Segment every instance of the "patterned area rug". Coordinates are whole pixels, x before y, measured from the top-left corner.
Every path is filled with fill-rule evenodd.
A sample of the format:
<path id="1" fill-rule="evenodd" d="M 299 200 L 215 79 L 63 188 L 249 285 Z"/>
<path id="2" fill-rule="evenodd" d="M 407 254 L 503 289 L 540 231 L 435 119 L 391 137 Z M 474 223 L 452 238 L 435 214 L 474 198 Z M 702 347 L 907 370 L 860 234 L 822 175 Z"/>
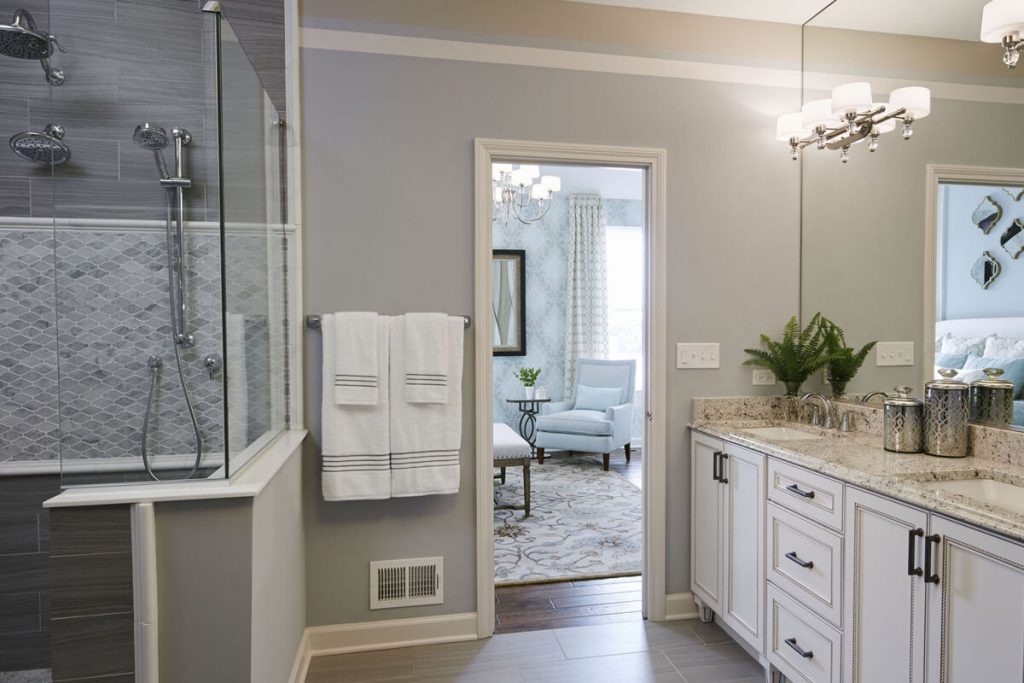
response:
<path id="1" fill-rule="evenodd" d="M 642 495 L 641 490 L 614 471 L 604 472 L 598 457 L 578 457 L 546 460 L 545 464 L 531 466 L 531 516 L 524 519 L 522 510 L 495 510 L 495 585 L 537 583 L 641 574 L 642 567 Z M 508 468 L 505 486 L 495 481 L 495 504 L 522 504 L 522 468 Z"/>

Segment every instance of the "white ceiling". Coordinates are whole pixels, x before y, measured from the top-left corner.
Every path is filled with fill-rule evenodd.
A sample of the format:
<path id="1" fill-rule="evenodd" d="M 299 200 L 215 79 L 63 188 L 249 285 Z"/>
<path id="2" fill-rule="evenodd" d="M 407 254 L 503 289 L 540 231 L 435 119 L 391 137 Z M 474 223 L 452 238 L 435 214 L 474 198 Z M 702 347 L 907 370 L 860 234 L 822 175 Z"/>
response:
<path id="1" fill-rule="evenodd" d="M 815 20 L 814 25 L 886 33 L 904 34 L 975 41 L 979 39 L 981 12 L 987 0 L 867 0 L 839 0 Z M 802 24 L 828 4 L 828 0 L 570 0 L 576 2 L 679 12 L 795 24 Z"/>

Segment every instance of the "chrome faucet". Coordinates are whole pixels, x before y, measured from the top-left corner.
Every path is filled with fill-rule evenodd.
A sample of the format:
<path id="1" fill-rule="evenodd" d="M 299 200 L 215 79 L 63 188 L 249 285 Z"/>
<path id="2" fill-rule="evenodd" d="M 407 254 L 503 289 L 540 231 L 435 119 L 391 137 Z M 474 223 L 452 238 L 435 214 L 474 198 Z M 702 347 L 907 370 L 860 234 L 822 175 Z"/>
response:
<path id="1" fill-rule="evenodd" d="M 888 398 L 888 394 L 883 391 L 874 391 L 867 394 L 860 399 L 860 403 L 865 404 L 872 398 L 879 395 Z"/>
<path id="2" fill-rule="evenodd" d="M 812 425 L 817 426 L 821 426 L 826 429 L 833 429 L 835 425 L 833 405 L 830 400 L 821 394 L 812 392 L 804 395 L 801 399 L 802 402 L 812 405 L 811 400 L 818 399 L 821 401 L 824 415 L 822 419 L 821 414 L 816 411 L 812 417 Z"/>

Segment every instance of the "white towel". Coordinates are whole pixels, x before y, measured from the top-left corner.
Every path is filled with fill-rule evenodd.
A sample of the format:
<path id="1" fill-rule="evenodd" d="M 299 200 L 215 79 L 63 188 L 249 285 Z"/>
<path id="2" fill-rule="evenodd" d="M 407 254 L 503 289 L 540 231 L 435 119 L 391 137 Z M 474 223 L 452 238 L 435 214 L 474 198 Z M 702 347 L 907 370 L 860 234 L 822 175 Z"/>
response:
<path id="1" fill-rule="evenodd" d="M 387 499 L 391 492 L 389 412 L 388 353 L 390 317 L 378 316 L 377 347 L 377 372 L 381 380 L 377 403 L 373 405 L 338 405 L 334 403 L 335 345 L 333 316 L 325 315 L 322 324 L 323 344 L 322 457 L 322 493 L 326 501 L 374 499 Z"/>
<path id="2" fill-rule="evenodd" d="M 334 395 L 333 402 L 339 405 L 374 405 L 378 403 L 380 381 L 378 351 L 378 314 L 370 312 L 342 312 L 333 315 L 334 348 Z M 322 330 L 328 322 L 325 318 L 321 325 Z"/>
<path id="3" fill-rule="evenodd" d="M 446 322 L 448 342 L 446 373 L 450 381 L 447 404 L 411 403 L 401 398 L 406 356 L 403 349 L 406 336 L 403 328 L 408 321 L 401 317 L 393 320 L 391 335 L 391 391 L 393 399 L 391 411 L 391 495 L 395 497 L 458 493 L 460 481 L 459 461 L 462 433 L 461 427 L 462 407 L 461 383 L 462 378 L 464 321 L 459 317 L 448 317 Z"/>
<path id="4" fill-rule="evenodd" d="M 443 404 L 449 401 L 449 389 L 448 316 L 440 313 L 409 313 L 404 316 L 404 399 L 411 403 Z M 459 334 L 451 337 L 461 349 L 462 331 L 460 327 Z"/>

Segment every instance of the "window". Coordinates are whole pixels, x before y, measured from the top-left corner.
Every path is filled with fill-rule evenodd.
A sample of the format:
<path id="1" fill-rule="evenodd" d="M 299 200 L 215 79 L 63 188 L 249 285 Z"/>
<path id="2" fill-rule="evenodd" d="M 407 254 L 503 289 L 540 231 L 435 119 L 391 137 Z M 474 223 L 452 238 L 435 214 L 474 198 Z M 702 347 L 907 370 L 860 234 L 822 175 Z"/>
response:
<path id="1" fill-rule="evenodd" d="M 635 359 L 637 368 L 636 379 L 636 391 L 643 390 L 643 333 L 644 327 L 643 314 L 644 292 L 644 248 L 642 227 L 607 226 L 608 319 L 609 339 L 609 357 L 616 359 Z"/>

